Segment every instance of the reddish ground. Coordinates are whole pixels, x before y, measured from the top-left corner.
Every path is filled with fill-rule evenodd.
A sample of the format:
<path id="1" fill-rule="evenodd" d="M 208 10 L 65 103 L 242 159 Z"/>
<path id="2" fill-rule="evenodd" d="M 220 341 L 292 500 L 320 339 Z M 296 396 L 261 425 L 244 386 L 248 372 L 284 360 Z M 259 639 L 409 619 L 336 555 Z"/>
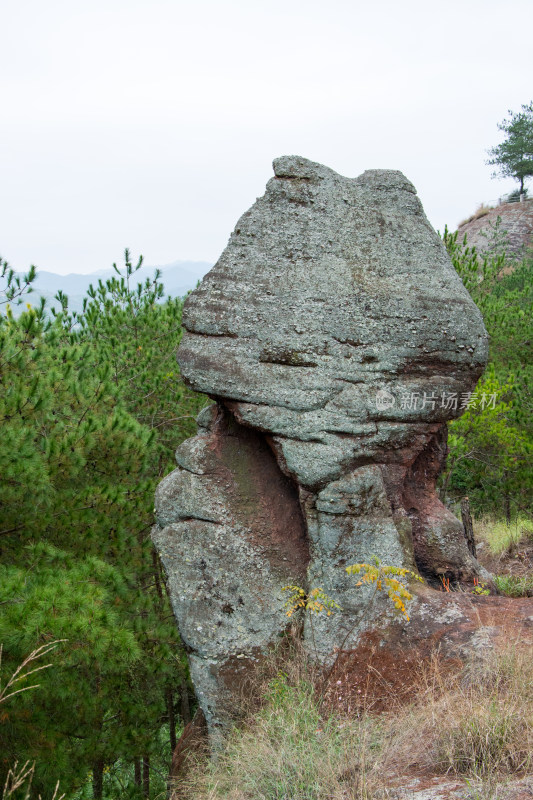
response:
<path id="1" fill-rule="evenodd" d="M 533 598 L 511 598 L 500 596 L 475 596 L 460 592 L 438 592 L 424 587 L 419 590 L 417 607 L 412 610 L 410 623 L 392 625 L 387 629 L 370 632 L 364 635 L 358 647 L 351 652 L 341 653 L 328 681 L 327 694 L 333 705 L 349 714 L 360 707 L 377 712 L 405 704 L 415 699 L 424 676 L 424 669 L 438 653 L 441 671 L 457 672 L 472 653 L 481 648 L 506 641 L 533 643 Z"/>

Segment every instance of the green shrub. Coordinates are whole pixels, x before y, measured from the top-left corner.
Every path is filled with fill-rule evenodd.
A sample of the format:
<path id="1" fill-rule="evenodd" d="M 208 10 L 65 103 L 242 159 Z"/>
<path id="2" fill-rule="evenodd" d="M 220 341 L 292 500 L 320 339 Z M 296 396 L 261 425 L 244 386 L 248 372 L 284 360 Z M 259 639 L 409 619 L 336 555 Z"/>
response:
<path id="1" fill-rule="evenodd" d="M 533 596 L 533 576 L 524 576 L 522 577 L 510 575 L 500 575 L 494 577 L 494 581 L 498 590 L 503 594 L 512 597 L 516 597 Z"/>

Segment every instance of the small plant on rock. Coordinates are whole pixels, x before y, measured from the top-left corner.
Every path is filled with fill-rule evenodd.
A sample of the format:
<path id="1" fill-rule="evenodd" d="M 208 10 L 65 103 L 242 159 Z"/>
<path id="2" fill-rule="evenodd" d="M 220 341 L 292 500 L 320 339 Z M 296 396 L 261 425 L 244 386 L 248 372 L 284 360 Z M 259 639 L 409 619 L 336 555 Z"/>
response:
<path id="1" fill-rule="evenodd" d="M 401 580 L 401 578 L 423 582 L 423 580 L 417 573 L 405 568 L 383 565 L 378 558 L 374 556 L 373 563 L 357 563 L 346 567 L 346 572 L 350 575 L 359 575 L 360 579 L 356 583 L 356 588 L 365 585 L 374 585 L 375 591 L 368 604 L 363 609 L 364 614 L 369 609 L 377 592 L 385 592 L 390 599 L 395 609 L 409 621 L 405 603 L 412 601 L 412 596 L 407 587 Z M 293 584 L 283 587 L 282 592 L 291 592 L 284 605 L 289 618 L 297 611 L 301 609 L 311 613 L 318 614 L 324 612 L 329 616 L 337 610 L 342 611 L 342 607 L 319 587 L 315 588 L 308 592 L 303 588 L 297 585 Z"/>
<path id="2" fill-rule="evenodd" d="M 289 597 L 285 603 L 286 612 L 289 619 L 298 609 L 303 609 L 308 612 L 318 614 L 325 611 L 329 617 L 335 610 L 342 610 L 341 606 L 333 600 L 320 588 L 316 588 L 307 593 L 303 588 L 296 585 L 288 585 L 281 590 L 285 592 L 290 592 Z"/>
<path id="3" fill-rule="evenodd" d="M 346 567 L 346 572 L 350 575 L 359 575 L 360 579 L 356 583 L 356 588 L 365 585 L 374 585 L 374 591 L 367 602 L 362 608 L 354 624 L 348 632 L 339 646 L 336 650 L 336 655 L 322 682 L 324 688 L 335 669 L 345 644 L 358 626 L 369 612 L 378 593 L 383 592 L 387 594 L 393 605 L 395 611 L 401 614 L 407 622 L 410 619 L 405 605 L 412 600 L 412 595 L 401 579 L 414 580 L 423 582 L 422 578 L 416 573 L 406 568 L 383 565 L 378 558 L 374 556 L 373 563 L 358 563 Z M 316 652 L 312 615 L 324 612 L 329 616 L 335 611 L 342 611 L 342 607 L 326 594 L 322 588 L 316 588 L 308 592 L 303 588 L 296 585 L 283 586 L 283 591 L 290 592 L 289 597 L 285 604 L 286 612 L 289 618 L 297 611 L 302 609 L 310 614 L 309 619 L 313 644 Z"/>
<path id="4" fill-rule="evenodd" d="M 348 575 L 360 575 L 360 579 L 355 585 L 359 587 L 365 584 L 374 585 L 376 592 L 385 592 L 390 599 L 396 611 L 403 615 L 406 621 L 410 620 L 405 603 L 412 601 L 412 595 L 400 579 L 405 578 L 422 582 L 422 578 L 416 573 L 409 569 L 392 566 L 384 566 L 376 556 L 373 564 L 361 563 L 351 565 L 345 568 Z"/>

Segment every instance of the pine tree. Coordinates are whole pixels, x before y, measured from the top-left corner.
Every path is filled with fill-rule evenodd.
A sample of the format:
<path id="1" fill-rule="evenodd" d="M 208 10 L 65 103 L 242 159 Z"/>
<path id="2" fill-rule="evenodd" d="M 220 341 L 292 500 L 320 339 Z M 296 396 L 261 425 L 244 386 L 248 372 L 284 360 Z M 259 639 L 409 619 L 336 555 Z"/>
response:
<path id="1" fill-rule="evenodd" d="M 520 194 L 525 193 L 524 183 L 525 179 L 533 175 L 533 102 L 527 105 L 522 105 L 522 112 L 514 113 L 509 109 L 510 118 L 499 124 L 498 128 L 506 134 L 506 140 L 488 151 L 491 158 L 486 162 L 497 167 L 497 171 L 493 177 L 500 175 L 504 177 L 511 177 L 520 182 Z"/>
<path id="2" fill-rule="evenodd" d="M 450 425 L 448 467 L 443 479 L 444 488 L 459 496 L 467 493 L 475 510 L 501 513 L 503 509 L 508 520 L 513 512 L 531 510 L 533 482 L 530 466 L 533 453 L 533 399 L 531 393 L 533 382 L 533 367 L 530 354 L 533 335 L 533 260 L 530 254 L 520 260 L 509 256 L 499 248 L 495 253 L 479 257 L 475 248 L 468 247 L 465 239 L 459 243 L 458 236 L 445 230 L 444 239 L 453 264 L 480 310 L 490 337 L 489 367 L 478 385 L 471 408 L 459 419 Z"/>
<path id="3" fill-rule="evenodd" d="M 37 763 L 32 792 L 50 795 L 59 777 L 63 791 L 81 790 L 91 774 L 92 796 L 101 797 L 114 769 L 125 791 L 135 794 L 135 764 L 144 762 L 146 781 L 150 762 L 166 768 L 161 760 L 161 735 L 170 717 L 174 718 L 180 699 L 176 687 L 185 684 L 185 659 L 174 624 L 159 565 L 149 538 L 155 483 L 172 465 L 172 450 L 193 428 L 193 416 L 202 402 L 182 385 L 174 358 L 180 336 L 181 300 L 161 302 L 163 291 L 158 276 L 139 288 L 129 286 L 135 270 L 127 257 L 126 274 L 90 291 L 83 315 L 69 316 L 67 299 L 60 295 L 61 308 L 52 320 L 45 315 L 44 306 L 30 307 L 16 320 L 9 309 L 0 318 L 0 419 L 3 435 L 0 444 L 0 563 L 0 642 L 4 642 L 4 669 L 8 670 L 38 644 L 53 639 L 66 639 L 36 693 L 16 699 L 0 723 L 0 780 L 14 759 L 35 759 Z M 20 289 L 7 267 L 4 271 L 5 293 Z M 175 735 L 166 733 L 166 758 Z"/>

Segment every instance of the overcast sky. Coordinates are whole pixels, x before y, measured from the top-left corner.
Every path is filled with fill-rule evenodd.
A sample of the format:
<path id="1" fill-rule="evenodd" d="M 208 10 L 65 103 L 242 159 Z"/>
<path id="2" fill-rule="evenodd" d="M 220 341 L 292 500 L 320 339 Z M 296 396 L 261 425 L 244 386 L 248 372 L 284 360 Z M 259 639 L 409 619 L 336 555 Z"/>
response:
<path id="1" fill-rule="evenodd" d="M 533 25 L 532 0 L 448 0 L 436 3 L 431 0 L 225 0 L 0 0 L 1 59 L 0 76 L 0 254 L 20 271 L 33 264 L 55 272 L 86 272 L 106 268 L 121 257 L 125 245 L 152 265 L 183 259 L 216 261 L 240 215 L 262 194 L 275 156 L 294 153 L 325 164 L 353 178 L 368 168 L 400 168 L 415 185 L 430 220 L 436 228 L 453 227 L 483 201 L 491 201 L 514 186 L 512 182 L 491 180 L 491 168 L 485 165 L 486 149 L 502 139 L 496 123 L 533 99 L 533 71 L 529 38 Z"/>

